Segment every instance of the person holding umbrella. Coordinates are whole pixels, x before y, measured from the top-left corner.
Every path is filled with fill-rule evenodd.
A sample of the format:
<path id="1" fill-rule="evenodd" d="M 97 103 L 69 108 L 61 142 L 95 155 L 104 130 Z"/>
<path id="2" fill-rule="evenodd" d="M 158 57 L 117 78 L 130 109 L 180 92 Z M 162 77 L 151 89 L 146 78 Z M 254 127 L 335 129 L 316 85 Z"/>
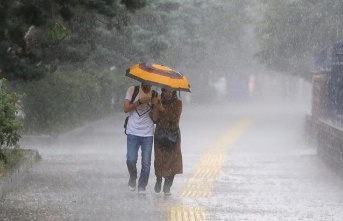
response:
<path id="1" fill-rule="evenodd" d="M 157 95 L 158 94 L 151 89 L 151 85 L 145 83 L 141 83 L 138 93 L 134 99 L 132 100 L 135 89 L 135 86 L 128 87 L 124 103 L 124 112 L 129 114 L 126 130 L 127 138 L 127 166 L 130 177 L 128 184 L 130 191 L 136 191 L 137 170 L 136 163 L 137 165 L 139 147 L 141 150 L 141 170 L 138 183 L 138 193 L 145 194 L 146 186 L 147 186 L 150 172 L 152 150 L 154 130 L 154 124 L 149 114 L 151 110 L 151 102 L 153 94 Z"/>
<path id="2" fill-rule="evenodd" d="M 154 147 L 155 158 L 154 163 L 157 180 L 155 187 L 155 192 L 160 193 L 162 186 L 162 176 L 165 180 L 163 190 L 166 195 L 170 195 L 170 188 L 172 185 L 175 174 L 179 174 L 183 172 L 181 149 L 181 136 L 179 126 L 179 122 L 182 110 L 182 101 L 178 99 L 176 91 L 183 91 L 190 92 L 190 85 L 187 78 L 182 73 L 167 66 L 159 64 L 141 63 L 137 63 L 126 70 L 125 76 L 132 78 L 141 82 L 143 82 L 142 87 L 144 94 L 148 94 L 151 87 L 144 89 L 145 84 L 153 85 L 162 88 L 161 100 L 158 96 L 151 99 L 152 106 L 150 105 L 152 112 L 146 105 L 150 99 L 146 100 L 142 97 L 130 103 L 131 96 L 134 91 L 133 87 L 129 88 L 126 96 L 125 105 L 125 112 L 130 112 L 130 116 L 135 114 L 136 118 L 144 116 L 144 123 L 139 128 L 147 132 L 143 134 L 136 129 L 133 134 L 131 129 L 127 130 L 128 136 L 128 152 L 134 152 L 127 155 L 132 157 L 128 157 L 128 167 L 130 174 L 129 187 L 134 190 L 136 173 L 135 167 L 137 159 L 138 145 L 148 146 L 152 145 L 152 139 L 155 142 Z M 146 169 L 142 170 L 138 186 L 139 191 L 145 190 L 149 173 L 147 168 L 150 168 L 150 159 L 144 159 L 151 155 L 151 150 L 143 153 L 143 146 L 142 147 L 142 164 Z M 146 145 L 139 139 L 143 137 L 148 137 Z M 152 136 L 154 127 L 152 122 L 156 123 L 154 138 Z M 128 127 L 133 124 L 129 117 Z M 149 112 L 150 118 L 149 120 L 146 114 Z M 146 165 L 149 160 L 149 167 Z"/>
<path id="3" fill-rule="evenodd" d="M 151 112 L 152 118 L 156 125 L 154 140 L 154 153 L 155 155 L 154 164 L 156 179 L 156 183 L 154 189 L 156 193 L 160 193 L 162 186 L 162 179 L 164 176 L 165 180 L 163 186 L 163 191 L 165 195 L 170 195 L 170 189 L 173 183 L 174 177 L 177 174 L 183 174 L 183 168 L 181 148 L 181 135 L 179 125 L 180 118 L 182 110 L 182 101 L 178 99 L 176 91 L 162 88 L 161 100 L 154 104 L 153 112 Z"/>

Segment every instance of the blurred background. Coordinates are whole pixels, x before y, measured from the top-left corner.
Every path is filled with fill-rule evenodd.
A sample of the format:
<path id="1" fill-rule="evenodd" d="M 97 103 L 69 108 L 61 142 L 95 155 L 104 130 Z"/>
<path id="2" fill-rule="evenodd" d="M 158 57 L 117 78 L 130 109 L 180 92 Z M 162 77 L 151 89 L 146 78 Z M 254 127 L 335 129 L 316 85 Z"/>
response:
<path id="1" fill-rule="evenodd" d="M 17 1 L 3 0 L 0 5 L 0 78 L 6 79 L 8 93 L 17 93 L 21 95 L 16 105 L 17 115 L 23 122 L 22 134 L 58 134 L 82 125 L 86 122 L 97 120 L 121 110 L 124 97 L 127 87 L 138 83 L 124 76 L 127 68 L 138 62 L 159 63 L 176 69 L 186 75 L 190 81 L 192 93 L 181 93 L 182 100 L 189 104 L 220 102 L 281 102 L 289 100 L 308 105 L 310 111 L 312 79 L 313 75 L 319 71 L 330 69 L 329 50 L 342 36 L 342 19 L 343 3 L 339 1 L 295 0 L 284 1 L 244 0 L 239 1 L 231 0 L 163 0 L 149 1 L 143 0 L 75 1 L 35 0 Z"/>

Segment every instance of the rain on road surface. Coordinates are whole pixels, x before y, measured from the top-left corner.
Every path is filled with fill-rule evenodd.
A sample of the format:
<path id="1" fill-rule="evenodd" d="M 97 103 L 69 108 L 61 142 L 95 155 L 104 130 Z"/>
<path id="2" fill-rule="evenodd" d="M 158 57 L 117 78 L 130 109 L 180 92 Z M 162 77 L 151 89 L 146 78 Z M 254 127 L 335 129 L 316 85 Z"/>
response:
<path id="1" fill-rule="evenodd" d="M 172 196 L 166 197 L 162 194 L 155 194 L 153 190 L 155 178 L 153 164 L 146 196 L 142 196 L 127 189 L 128 174 L 125 161 L 126 139 L 122 127 L 125 115 L 121 113 L 109 118 L 78 129 L 49 142 L 34 143 L 22 142 L 28 148 L 37 148 L 43 159 L 33 167 L 15 192 L 9 193 L 0 204 L 0 220 L 168 220 L 300 220 L 339 221 L 343 220 L 343 181 L 328 169 L 317 156 L 315 147 L 310 146 L 304 142 L 304 131 L 305 109 L 286 104 L 276 105 L 227 104 L 221 105 L 196 106 L 184 105 L 181 123 L 184 174 L 176 176 L 172 190 Z"/>

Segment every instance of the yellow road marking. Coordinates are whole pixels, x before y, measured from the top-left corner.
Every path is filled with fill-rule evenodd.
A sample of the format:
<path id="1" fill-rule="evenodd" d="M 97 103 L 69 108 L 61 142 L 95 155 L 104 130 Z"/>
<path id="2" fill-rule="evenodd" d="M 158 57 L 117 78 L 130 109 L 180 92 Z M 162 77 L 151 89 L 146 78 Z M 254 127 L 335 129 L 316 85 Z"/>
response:
<path id="1" fill-rule="evenodd" d="M 218 141 L 209 147 L 202 158 L 196 170 L 184 187 L 181 190 L 179 196 L 188 196 L 199 195 L 196 193 L 190 194 L 190 192 L 198 192 L 198 188 L 193 188 L 193 186 L 187 183 L 194 183 L 194 178 L 205 178 L 209 179 L 211 178 L 214 180 L 208 180 L 207 182 L 201 181 L 202 186 L 211 186 L 209 190 L 204 187 L 199 188 L 201 189 L 205 189 L 207 192 L 212 190 L 213 185 L 205 184 L 209 182 L 213 183 L 215 178 L 217 178 L 219 174 L 225 159 L 225 154 L 230 147 L 235 143 L 251 123 L 251 120 L 247 119 L 240 121 L 232 127 L 227 130 L 218 140 Z"/>
<path id="2" fill-rule="evenodd" d="M 221 167 L 225 159 L 225 156 L 218 154 L 206 154 L 202 159 L 199 164 L 199 167 Z"/>
<path id="3" fill-rule="evenodd" d="M 200 181 L 197 180 L 193 181 L 188 181 L 185 186 L 184 191 L 180 192 L 179 196 L 186 197 L 205 197 L 209 196 L 213 187 L 213 184 L 209 182 L 205 181 Z"/>
<path id="4" fill-rule="evenodd" d="M 195 207 L 182 207 L 178 206 L 180 207 L 172 207 L 168 208 L 168 220 L 173 220 L 192 221 L 204 221 L 206 220 L 206 216 L 205 211 L 203 208 Z"/>
<path id="5" fill-rule="evenodd" d="M 248 119 L 244 119 L 239 121 L 234 125 L 224 132 L 219 138 L 216 143 L 212 144 L 207 148 L 196 169 L 192 176 L 188 180 L 179 192 L 179 196 L 184 197 L 208 197 L 210 196 L 216 179 L 220 173 L 220 172 L 225 160 L 225 155 L 229 148 L 238 140 L 245 130 L 249 127 L 253 120 Z M 205 209 L 197 207 L 188 207 L 172 206 L 168 208 L 168 221 L 206 220 L 206 213 Z"/>

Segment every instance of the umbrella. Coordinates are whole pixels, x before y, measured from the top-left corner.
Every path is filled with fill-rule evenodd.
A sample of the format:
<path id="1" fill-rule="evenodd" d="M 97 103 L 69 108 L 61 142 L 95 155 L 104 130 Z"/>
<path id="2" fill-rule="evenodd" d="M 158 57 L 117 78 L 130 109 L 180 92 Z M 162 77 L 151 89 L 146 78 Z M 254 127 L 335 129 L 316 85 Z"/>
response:
<path id="1" fill-rule="evenodd" d="M 130 77 L 139 81 L 142 82 L 153 85 L 163 88 L 167 89 L 171 89 L 190 92 L 190 85 L 187 78 L 181 73 L 169 67 L 159 64 L 154 64 L 140 63 L 132 66 L 126 71 L 126 76 Z"/>

